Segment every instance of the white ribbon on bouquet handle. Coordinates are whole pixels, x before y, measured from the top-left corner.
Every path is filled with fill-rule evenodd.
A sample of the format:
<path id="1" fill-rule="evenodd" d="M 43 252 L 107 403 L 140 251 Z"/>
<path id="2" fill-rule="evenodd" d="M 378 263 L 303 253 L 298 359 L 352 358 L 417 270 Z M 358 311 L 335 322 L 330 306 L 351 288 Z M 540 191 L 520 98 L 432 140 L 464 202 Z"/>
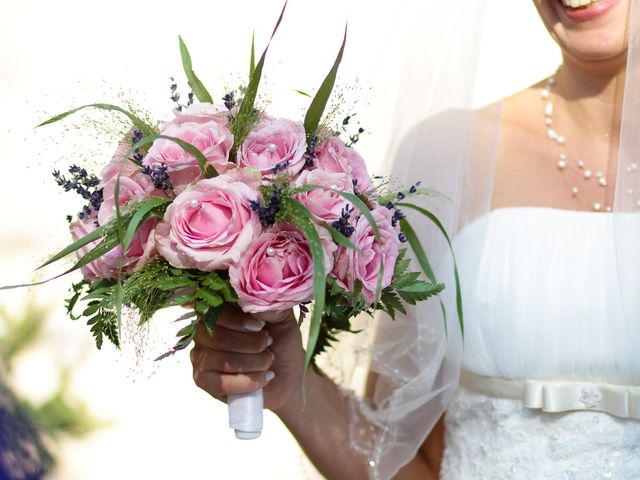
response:
<path id="1" fill-rule="evenodd" d="M 263 408 L 264 404 L 263 397 L 263 388 L 253 392 L 228 396 L 229 427 L 234 429 L 236 437 L 243 440 L 248 440 L 257 439 L 261 435 L 263 424 Z"/>

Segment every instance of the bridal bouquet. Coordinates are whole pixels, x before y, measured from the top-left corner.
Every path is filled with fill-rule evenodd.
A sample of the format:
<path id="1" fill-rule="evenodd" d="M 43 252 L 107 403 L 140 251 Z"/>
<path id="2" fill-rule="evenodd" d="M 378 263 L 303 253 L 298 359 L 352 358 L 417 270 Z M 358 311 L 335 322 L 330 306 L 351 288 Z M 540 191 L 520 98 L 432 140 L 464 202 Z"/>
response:
<path id="1" fill-rule="evenodd" d="M 434 216 L 405 200 L 409 195 L 422 193 L 418 183 L 395 191 L 374 184 L 365 163 L 353 146 L 362 130 L 342 141 L 339 128 L 333 128 L 323 117 L 345 46 L 344 41 L 334 64 L 310 105 L 303 121 L 272 117 L 255 104 L 268 46 L 256 64 L 252 46 L 250 77 L 247 86 L 225 94 L 218 105 L 194 72 L 188 49 L 180 38 L 180 49 L 185 73 L 192 91 L 186 105 L 181 105 L 172 85 L 173 99 L 178 104 L 172 120 L 154 126 L 134 112 L 109 104 L 87 105 L 56 116 L 41 125 L 54 123 L 84 108 L 104 109 L 125 115 L 131 123 L 129 134 L 122 140 L 111 161 L 95 176 L 82 166 L 72 165 L 66 174 L 54 172 L 55 179 L 65 190 L 78 192 L 88 203 L 69 225 L 74 242 L 52 257 L 45 266 L 75 253 L 78 261 L 64 274 L 81 269 L 84 279 L 74 285 L 66 307 L 72 319 L 85 318 L 100 349 L 105 337 L 119 347 L 119 329 L 123 306 L 136 312 L 141 323 L 149 321 L 157 310 L 174 305 L 190 309 L 176 320 L 181 324 L 174 347 L 162 357 L 188 347 L 200 322 L 214 336 L 216 321 L 227 306 L 236 304 L 249 313 L 297 308 L 310 324 L 306 358 L 307 365 L 342 331 L 351 331 L 350 320 L 357 315 L 382 310 L 391 315 L 441 292 L 444 286 L 436 281 L 419 241 L 400 208 L 414 208 L 437 222 Z M 419 272 L 410 272 L 407 246 L 411 246 L 427 278 L 421 281 Z"/>

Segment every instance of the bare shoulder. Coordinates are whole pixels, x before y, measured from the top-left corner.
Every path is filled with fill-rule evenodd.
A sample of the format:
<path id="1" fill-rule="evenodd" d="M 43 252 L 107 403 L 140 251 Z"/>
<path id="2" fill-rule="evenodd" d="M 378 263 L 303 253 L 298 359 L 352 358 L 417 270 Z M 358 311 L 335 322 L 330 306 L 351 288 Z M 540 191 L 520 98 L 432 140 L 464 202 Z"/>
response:
<path id="1" fill-rule="evenodd" d="M 502 101 L 502 110 L 501 121 L 503 129 L 511 129 L 525 133 L 530 133 L 532 124 L 539 125 L 537 113 L 538 111 L 542 112 L 541 95 L 547 81 L 542 81 L 506 98 Z"/>

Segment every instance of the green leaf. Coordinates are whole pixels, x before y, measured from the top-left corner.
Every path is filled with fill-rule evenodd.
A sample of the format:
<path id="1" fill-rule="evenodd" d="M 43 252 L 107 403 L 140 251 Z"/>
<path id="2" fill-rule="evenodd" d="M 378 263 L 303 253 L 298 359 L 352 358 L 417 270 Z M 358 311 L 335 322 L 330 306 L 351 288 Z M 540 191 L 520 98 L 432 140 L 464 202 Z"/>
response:
<path id="1" fill-rule="evenodd" d="M 299 94 L 308 98 L 313 99 L 312 95 L 311 95 L 308 93 L 301 90 L 295 89 L 293 89 L 293 91 Z"/>
<path id="2" fill-rule="evenodd" d="M 313 264 L 313 293 L 314 303 L 313 310 L 310 321 L 310 328 L 305 359 L 305 367 L 308 367 L 311 361 L 319 335 L 324 311 L 326 290 L 325 277 L 324 252 L 319 234 L 312 222 L 305 218 L 294 218 L 293 221 L 301 230 L 307 239 L 312 256 Z"/>
<path id="3" fill-rule="evenodd" d="M 156 286 L 159 290 L 172 291 L 181 288 L 191 287 L 195 287 L 196 283 L 192 280 L 188 278 L 182 277 L 174 277 L 172 278 L 167 278 L 160 281 Z"/>
<path id="4" fill-rule="evenodd" d="M 86 105 L 76 108 L 55 116 L 36 126 L 36 128 L 55 123 L 65 118 L 70 115 L 87 108 L 93 108 L 111 111 L 115 111 L 126 115 L 131 121 L 133 125 L 145 135 L 151 135 L 155 133 L 155 129 L 140 118 L 134 114 L 120 107 L 114 105 L 101 103 L 95 103 Z"/>
<path id="5" fill-rule="evenodd" d="M 371 227 L 376 241 L 378 245 L 381 245 L 381 239 L 379 229 L 374 218 L 366 204 L 355 194 L 334 189 L 329 188 L 329 190 L 341 196 L 347 200 L 359 210 L 369 223 Z M 382 261 L 379 269 L 375 296 L 376 302 L 379 300 L 382 289 L 382 283 L 384 272 L 384 266 Z M 327 189 L 327 187 L 309 184 L 296 188 L 293 192 L 306 192 L 321 189 Z"/>
<path id="6" fill-rule="evenodd" d="M 105 239 L 93 249 L 83 256 L 76 262 L 72 268 L 54 278 L 57 278 L 77 270 L 86 265 L 94 261 L 118 246 L 118 239 Z"/>
<path id="7" fill-rule="evenodd" d="M 199 322 L 199 320 L 195 320 L 188 325 L 179 330 L 176 334 L 177 337 L 183 337 L 191 334 L 194 328 Z"/>
<path id="8" fill-rule="evenodd" d="M 148 218 L 147 214 L 157 207 L 164 204 L 170 203 L 172 199 L 160 197 L 153 197 L 143 202 L 132 217 L 124 236 L 123 247 L 123 251 L 126 251 L 129 246 L 138 227 L 142 222 Z"/>
<path id="9" fill-rule="evenodd" d="M 53 263 L 61 259 L 87 245 L 88 244 L 101 238 L 105 232 L 106 226 L 103 225 L 85 236 L 72 243 L 56 254 L 45 263 L 37 268 L 40 269 Z"/>
<path id="10" fill-rule="evenodd" d="M 191 311 L 184 314 L 175 320 L 174 322 L 177 322 L 186 320 L 191 319 L 197 316 L 197 314 L 193 311 Z"/>
<path id="11" fill-rule="evenodd" d="M 454 274 L 456 290 L 456 305 L 459 322 L 462 334 L 464 334 L 464 323 L 461 288 L 458 269 L 454 251 L 452 245 L 451 241 L 444 227 L 437 217 L 432 213 L 425 209 L 410 203 L 406 203 L 397 203 L 396 206 L 410 208 L 420 213 L 432 221 L 442 234 L 447 242 L 453 258 L 454 266 Z"/>
<path id="12" fill-rule="evenodd" d="M 195 295 L 185 295 L 172 299 L 169 303 L 173 306 L 183 306 L 187 304 L 195 302 L 196 298 Z"/>
<path id="13" fill-rule="evenodd" d="M 409 286 L 413 284 L 419 279 L 420 273 L 418 272 L 410 272 L 404 274 L 400 277 L 394 278 L 392 285 L 397 290 L 405 286 Z"/>
<path id="14" fill-rule="evenodd" d="M 204 315 L 202 320 L 209 335 L 213 336 L 216 324 L 222 314 L 224 310 L 224 305 L 217 307 L 211 307 Z"/>
<path id="15" fill-rule="evenodd" d="M 196 298 L 204 301 L 210 307 L 217 307 L 223 304 L 224 300 L 220 295 L 205 288 L 201 288 L 196 291 Z"/>
<path id="16" fill-rule="evenodd" d="M 74 314 L 73 311 L 77 303 L 80 299 L 85 289 L 89 284 L 86 280 L 82 280 L 82 281 L 72 284 L 71 290 L 72 294 L 70 298 L 65 301 L 65 308 L 67 313 L 72 320 L 76 320 L 80 317 Z"/>
<path id="17" fill-rule="evenodd" d="M 396 311 L 400 312 L 405 315 L 407 313 L 405 308 L 401 300 L 397 294 L 392 291 L 387 291 L 383 293 L 381 300 L 381 304 L 383 305 L 385 311 L 389 314 L 392 319 L 395 319 L 395 313 Z"/>
<path id="18" fill-rule="evenodd" d="M 146 144 L 152 144 L 155 140 L 160 139 L 171 141 L 177 144 L 188 153 L 197 159 L 202 173 L 207 178 L 216 177 L 218 173 L 213 166 L 207 164 L 207 159 L 198 148 L 187 142 L 178 138 L 159 134 L 154 134 L 142 138 L 142 139 L 130 147 L 126 153 L 125 158 L 132 154 L 135 150 Z"/>
<path id="19" fill-rule="evenodd" d="M 405 274 L 408 269 L 410 265 L 411 260 L 406 256 L 407 252 L 406 248 L 400 250 L 396 262 L 394 269 L 394 277 L 398 278 Z"/>
<path id="20" fill-rule="evenodd" d="M 419 281 L 411 285 L 395 290 L 405 302 L 414 305 L 418 302 L 427 300 L 427 299 L 440 294 L 444 289 L 444 283 L 436 284 Z"/>
<path id="21" fill-rule="evenodd" d="M 250 70 L 249 77 L 250 79 L 253 75 L 255 68 L 255 30 L 252 34 L 251 52 L 250 57 Z"/>
<path id="22" fill-rule="evenodd" d="M 437 283 L 435 275 L 427 256 L 417 235 L 409 223 L 405 218 L 400 221 L 401 230 L 405 235 L 424 273 L 432 283 Z"/>
<path id="23" fill-rule="evenodd" d="M 251 71 L 250 80 L 245 93 L 243 100 L 241 104 L 235 121 L 241 123 L 252 115 L 257 94 L 267 53 L 272 40 L 276 33 L 284 16 L 288 1 L 284 5 L 270 39 L 257 64 Z"/>
<path id="24" fill-rule="evenodd" d="M 320 123 L 321 119 L 334 86 L 339 66 L 342 60 L 347 38 L 347 27 L 345 30 L 343 42 L 332 68 L 326 77 L 314 98 L 305 116 L 304 125 L 307 136 L 309 136 L 316 131 Z"/>
<path id="25" fill-rule="evenodd" d="M 193 70 L 191 57 L 186 45 L 180 35 L 179 38 L 179 44 L 181 57 L 184 71 L 191 89 L 200 102 L 213 103 L 212 97 L 197 76 Z"/>

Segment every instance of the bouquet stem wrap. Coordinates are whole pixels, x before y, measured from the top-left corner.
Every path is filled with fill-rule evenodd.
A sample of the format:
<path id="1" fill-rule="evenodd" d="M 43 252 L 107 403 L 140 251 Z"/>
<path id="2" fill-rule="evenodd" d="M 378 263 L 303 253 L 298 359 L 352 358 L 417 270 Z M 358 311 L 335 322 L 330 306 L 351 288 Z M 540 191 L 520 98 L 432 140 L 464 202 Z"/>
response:
<path id="1" fill-rule="evenodd" d="M 234 429 L 236 437 L 243 440 L 249 440 L 256 439 L 261 435 L 263 424 L 263 389 L 252 392 L 236 395 L 229 395 L 228 400 L 229 427 Z"/>

